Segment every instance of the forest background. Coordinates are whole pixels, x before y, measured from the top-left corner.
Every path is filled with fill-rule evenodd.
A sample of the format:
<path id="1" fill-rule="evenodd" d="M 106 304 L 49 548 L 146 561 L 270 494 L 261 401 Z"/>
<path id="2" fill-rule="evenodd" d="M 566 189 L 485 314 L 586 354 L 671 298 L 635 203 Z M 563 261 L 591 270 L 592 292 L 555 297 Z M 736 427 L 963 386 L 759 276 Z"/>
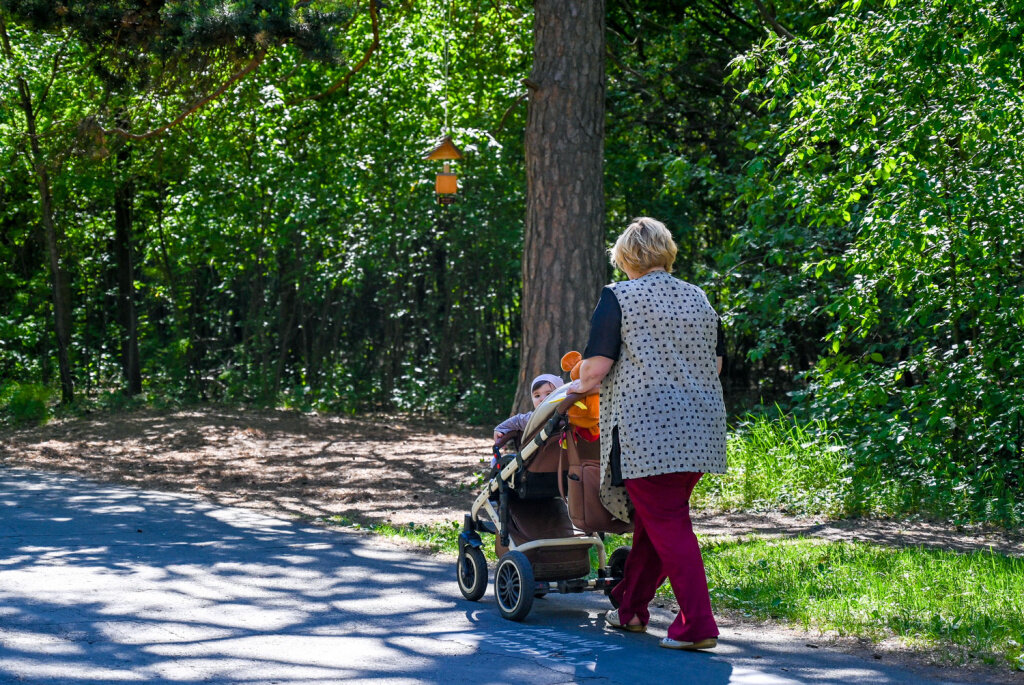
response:
<path id="1" fill-rule="evenodd" d="M 3 0 L 0 82 L 0 406 L 7 422 L 44 419 L 51 412 L 142 403 L 239 402 L 333 412 L 426 411 L 485 425 L 507 414 L 514 398 L 522 327 L 525 99 L 532 55 L 533 9 L 525 2 L 315 3 L 196 3 L 192 10 L 134 17 L 117 3 L 52 4 Z M 906 0 L 823 2 L 700 0 L 658 3 L 606 1 L 605 207 L 609 238 L 638 214 L 665 220 L 681 246 L 675 274 L 704 288 L 724 320 L 729 354 L 723 385 L 735 428 L 796 426 L 800 444 L 839 475 L 813 488 L 815 506 L 871 514 L 916 513 L 1016 527 L 1024 518 L 1024 274 L 1021 32 L 1023 3 L 1010 0 Z M 461 149 L 459 202 L 442 208 L 433 195 L 434 166 L 421 158 L 447 126 Z M 552 298 L 574 286 L 572 273 L 539 273 Z M 124 17 L 114 41 L 100 9 Z"/>

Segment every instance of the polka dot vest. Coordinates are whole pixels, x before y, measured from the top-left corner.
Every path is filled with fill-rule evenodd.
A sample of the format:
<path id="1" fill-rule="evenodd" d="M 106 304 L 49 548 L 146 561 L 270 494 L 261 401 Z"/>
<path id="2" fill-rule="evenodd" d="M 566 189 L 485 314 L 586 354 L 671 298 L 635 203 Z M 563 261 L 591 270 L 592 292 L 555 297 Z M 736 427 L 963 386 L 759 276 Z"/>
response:
<path id="1" fill-rule="evenodd" d="M 659 270 L 635 280 L 616 283 L 610 286 L 621 308 L 621 340 L 620 357 L 602 383 L 600 428 L 602 472 L 600 497 L 609 511 L 619 519 L 629 520 L 630 505 L 624 487 L 612 485 L 611 454 L 617 440 L 622 479 L 628 479 L 677 472 L 725 473 L 726 469 L 726 412 L 716 367 L 717 316 L 701 289 Z"/>

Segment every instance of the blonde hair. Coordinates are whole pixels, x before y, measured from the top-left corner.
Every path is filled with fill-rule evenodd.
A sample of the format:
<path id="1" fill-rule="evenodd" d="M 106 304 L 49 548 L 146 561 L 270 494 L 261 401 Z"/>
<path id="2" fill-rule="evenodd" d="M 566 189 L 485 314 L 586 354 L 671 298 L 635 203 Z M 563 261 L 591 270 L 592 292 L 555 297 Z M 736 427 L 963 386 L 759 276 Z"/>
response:
<path id="1" fill-rule="evenodd" d="M 631 224 L 622 232 L 609 252 L 612 265 L 623 271 L 630 270 L 640 274 L 645 273 L 656 267 L 663 267 L 670 273 L 677 254 L 677 247 L 670 232 L 662 222 L 649 217 L 640 217 L 633 220 Z"/>

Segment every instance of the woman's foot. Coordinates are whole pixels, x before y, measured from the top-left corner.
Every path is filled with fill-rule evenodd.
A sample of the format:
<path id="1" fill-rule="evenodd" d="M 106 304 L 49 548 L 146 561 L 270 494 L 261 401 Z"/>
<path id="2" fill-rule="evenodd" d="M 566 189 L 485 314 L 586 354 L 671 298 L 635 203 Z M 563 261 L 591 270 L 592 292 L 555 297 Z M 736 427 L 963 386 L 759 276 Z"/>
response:
<path id="1" fill-rule="evenodd" d="M 717 647 L 717 638 L 715 637 L 704 639 L 694 642 L 676 640 L 666 637 L 661 639 L 660 644 L 661 647 L 672 649 L 692 651 L 710 649 Z"/>
<path id="2" fill-rule="evenodd" d="M 606 623 L 615 628 L 631 632 L 645 632 L 647 627 L 640 622 L 639 618 L 635 616 L 626 624 L 622 624 L 620 619 L 618 609 L 607 612 L 605 619 Z"/>

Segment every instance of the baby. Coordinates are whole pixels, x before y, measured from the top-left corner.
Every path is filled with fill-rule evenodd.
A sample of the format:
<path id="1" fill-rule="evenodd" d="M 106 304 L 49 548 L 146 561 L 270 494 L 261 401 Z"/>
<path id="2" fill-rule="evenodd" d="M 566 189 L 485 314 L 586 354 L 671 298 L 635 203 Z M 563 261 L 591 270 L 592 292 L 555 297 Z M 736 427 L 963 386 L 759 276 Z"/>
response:
<path id="1" fill-rule="evenodd" d="M 531 386 L 532 403 L 535 409 L 553 392 L 564 383 L 561 377 L 551 374 L 541 374 L 533 379 Z M 527 412 L 510 417 L 494 428 L 494 442 L 498 441 L 503 434 L 513 431 L 523 431 L 527 425 L 529 419 L 533 412 Z M 491 467 L 495 465 L 496 459 L 492 456 Z"/>

